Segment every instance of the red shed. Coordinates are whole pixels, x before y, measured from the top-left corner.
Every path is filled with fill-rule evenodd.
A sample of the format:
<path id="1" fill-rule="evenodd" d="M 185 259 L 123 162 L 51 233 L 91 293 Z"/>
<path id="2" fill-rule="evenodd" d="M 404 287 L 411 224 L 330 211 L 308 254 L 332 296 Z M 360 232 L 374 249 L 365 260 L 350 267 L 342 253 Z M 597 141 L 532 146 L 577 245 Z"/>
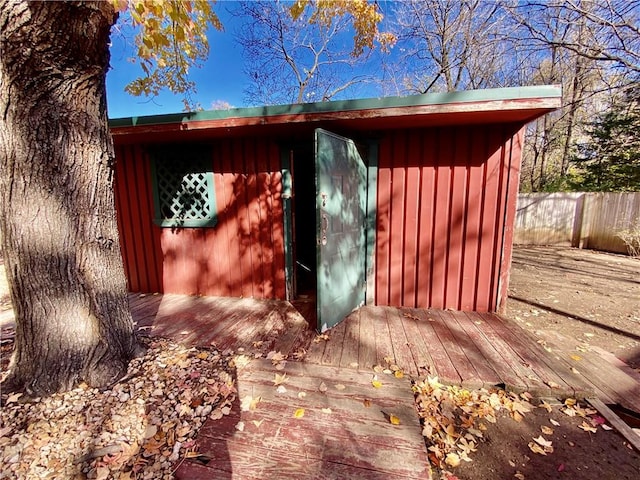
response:
<path id="1" fill-rule="evenodd" d="M 302 295 L 317 297 L 318 329 L 330 327 L 363 303 L 381 305 L 478 311 L 500 311 L 506 298 L 524 127 L 528 122 L 561 106 L 561 89 L 553 85 L 423 95 L 177 114 L 112 120 L 111 127 L 116 150 L 116 197 L 122 252 L 131 292 L 155 292 L 237 297 L 289 299 Z"/>

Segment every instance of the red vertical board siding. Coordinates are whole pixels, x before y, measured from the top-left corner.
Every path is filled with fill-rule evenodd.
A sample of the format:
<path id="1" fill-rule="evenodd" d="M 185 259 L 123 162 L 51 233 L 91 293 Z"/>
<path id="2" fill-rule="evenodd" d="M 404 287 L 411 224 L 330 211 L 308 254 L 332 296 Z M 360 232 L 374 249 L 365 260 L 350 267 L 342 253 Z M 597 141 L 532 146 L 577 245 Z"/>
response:
<path id="1" fill-rule="evenodd" d="M 523 127 L 512 137 L 511 148 L 509 155 L 509 160 L 506 167 L 508 170 L 508 190 L 506 193 L 506 213 L 499 279 L 499 295 L 494 309 L 504 314 L 507 297 L 513 246 L 513 239 L 516 214 L 517 195 L 519 186 L 521 159 L 525 128 Z"/>
<path id="2" fill-rule="evenodd" d="M 484 169 L 483 165 L 486 158 L 486 149 L 484 140 L 486 133 L 478 129 L 473 129 L 469 143 L 466 147 L 469 155 L 467 174 L 467 184 L 465 205 L 466 213 L 466 227 L 464 237 L 465 241 L 463 245 L 463 268 L 460 288 L 461 294 L 461 302 L 460 309 L 466 311 L 472 311 L 476 309 L 478 261 L 481 241 L 482 241 L 481 228 L 483 206 L 482 202 L 484 189 L 483 178 Z"/>
<path id="3" fill-rule="evenodd" d="M 392 170 L 390 229 L 390 271 L 389 300 L 391 304 L 396 305 L 402 304 L 403 298 L 405 273 L 404 268 L 404 260 L 407 256 L 404 243 L 404 238 L 406 230 L 405 201 L 405 195 L 407 191 L 405 184 L 406 136 L 401 132 L 396 132 L 394 136 L 393 165 Z"/>
<path id="4" fill-rule="evenodd" d="M 447 267 L 449 251 L 448 247 L 450 239 L 449 218 L 451 191 L 451 175 L 453 156 L 452 134 L 451 129 L 441 129 L 437 136 L 439 144 L 438 149 L 439 155 L 436 161 L 436 182 L 434 190 L 434 220 L 433 239 L 434 251 L 432 269 L 432 280 L 430 300 L 432 308 L 446 308 L 445 299 L 447 284 Z"/>
<path id="5" fill-rule="evenodd" d="M 379 154 L 379 165 L 377 191 L 376 252 L 376 259 L 375 263 L 376 275 L 375 290 L 376 304 L 383 305 L 390 305 L 389 294 L 390 253 L 391 201 L 391 191 L 392 183 L 391 168 L 393 143 L 390 138 L 385 138 L 385 141 L 380 145 Z"/>
<path id="6" fill-rule="evenodd" d="M 512 128 L 492 125 L 488 126 L 465 126 L 389 132 L 381 139 L 378 175 L 378 214 L 376 246 L 376 304 L 427 308 L 452 308 L 464 310 L 493 311 L 498 307 L 498 295 L 504 297 L 510 250 L 510 226 L 514 220 L 517 188 L 517 168 L 520 162 L 521 138 L 516 137 L 511 148 Z"/>
<path id="7" fill-rule="evenodd" d="M 433 240 L 435 203 L 434 198 L 436 175 L 436 159 L 439 152 L 434 129 L 426 132 L 423 137 L 422 155 L 417 161 L 420 166 L 421 173 L 419 188 L 419 220 L 418 233 L 417 284 L 418 290 L 417 294 L 416 305 L 426 306 L 431 304 L 430 299 L 433 259 Z"/>
<path id="8" fill-rule="evenodd" d="M 446 290 L 445 297 L 445 308 L 460 309 L 461 300 L 460 281 L 462 274 L 462 257 L 466 241 L 463 237 L 466 228 L 466 211 L 465 207 L 466 185 L 466 180 L 468 168 L 468 154 L 465 147 L 469 140 L 467 129 L 456 129 L 452 140 L 453 152 L 452 158 L 454 165 L 452 169 L 452 174 L 450 190 L 449 235 Z"/>
<path id="9" fill-rule="evenodd" d="M 420 183 L 420 169 L 418 161 L 422 158 L 422 146 L 421 137 L 414 135 L 410 135 L 408 141 L 407 154 L 405 159 L 406 171 L 406 184 L 405 207 L 406 229 L 405 227 L 404 249 L 407 253 L 404 259 L 404 273 L 403 304 L 415 304 L 417 293 L 417 269 L 419 225 Z"/>
<path id="10" fill-rule="evenodd" d="M 271 206 L 271 210 L 270 219 L 272 223 L 272 240 L 273 262 L 272 268 L 274 288 L 274 297 L 282 299 L 286 298 L 285 262 L 284 249 L 285 240 L 284 237 L 284 225 L 283 221 L 284 217 L 282 197 L 283 188 L 280 161 L 280 151 L 276 144 L 270 144 L 269 149 L 269 168 L 271 178 L 269 186 L 270 190 Z"/>
<path id="11" fill-rule="evenodd" d="M 122 254 L 131 291 L 234 296 L 253 296 L 261 298 L 285 298 L 283 216 L 281 196 L 282 192 L 278 145 L 269 140 L 259 138 L 247 140 L 220 140 L 212 143 L 212 161 L 219 224 L 212 228 L 184 228 L 180 229 L 160 228 L 153 223 L 154 211 L 149 158 L 141 146 L 117 146 L 116 179 L 115 185 Z"/>

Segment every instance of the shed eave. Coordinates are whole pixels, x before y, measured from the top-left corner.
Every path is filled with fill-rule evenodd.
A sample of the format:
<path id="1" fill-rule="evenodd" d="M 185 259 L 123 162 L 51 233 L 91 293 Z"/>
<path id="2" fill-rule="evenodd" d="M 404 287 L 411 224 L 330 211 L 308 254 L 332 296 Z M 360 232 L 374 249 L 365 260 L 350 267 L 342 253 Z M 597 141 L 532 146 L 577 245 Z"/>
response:
<path id="1" fill-rule="evenodd" d="M 110 121 L 112 135 L 117 139 L 132 135 L 139 136 L 180 132 L 224 129 L 227 134 L 232 130 L 267 125 L 275 126 L 296 123 L 336 122 L 340 124 L 348 123 L 351 129 L 374 129 L 393 128 L 398 120 L 416 127 L 453 124 L 459 119 L 469 123 L 505 123 L 520 122 L 524 124 L 561 106 L 561 88 L 557 86 L 536 86 L 481 90 L 373 99 L 353 100 L 226 110 L 116 119 Z"/>

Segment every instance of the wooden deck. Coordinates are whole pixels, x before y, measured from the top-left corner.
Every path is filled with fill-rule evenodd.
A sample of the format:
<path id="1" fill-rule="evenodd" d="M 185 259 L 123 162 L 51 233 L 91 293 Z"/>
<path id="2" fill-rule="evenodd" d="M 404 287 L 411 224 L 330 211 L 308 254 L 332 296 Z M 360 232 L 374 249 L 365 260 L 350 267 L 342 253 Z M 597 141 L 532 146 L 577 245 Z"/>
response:
<path id="1" fill-rule="evenodd" d="M 271 361 L 259 359 L 237 373 L 238 398 L 260 398 L 254 409 L 242 411 L 240 402 L 236 402 L 231 414 L 218 421 L 205 424 L 198 436 L 199 452 L 205 460 L 185 462 L 176 470 L 176 478 L 188 480 L 236 478 L 241 479 L 389 479 L 430 478 L 430 470 L 420 424 L 413 405 L 413 397 L 408 380 L 385 376 L 383 387 L 373 388 L 371 373 L 288 361 L 283 371 L 276 370 Z M 286 373 L 288 378 L 279 394 L 274 383 L 275 373 Z M 392 414 L 401 422 L 394 426 L 388 421 Z M 300 419 L 293 416 L 298 409 L 304 409 Z"/>
<path id="2" fill-rule="evenodd" d="M 597 397 L 605 403 L 619 405 L 640 413 L 640 379 L 637 373 L 603 351 L 573 352 L 562 348 L 568 343 L 557 337 L 539 339 L 509 320 L 494 314 L 384 307 L 362 307 L 325 335 L 318 335 L 313 331 L 312 304 L 304 301 L 296 308 L 288 302 L 170 295 L 132 295 L 129 302 L 137 325 L 143 332 L 170 337 L 193 345 L 215 345 L 255 357 L 266 356 L 269 351 L 279 351 L 288 358 L 285 369 L 292 382 L 286 385 L 288 395 L 276 395 L 273 383 L 275 372 L 269 361 L 255 360 L 237 374 L 240 395 L 262 396 L 265 408 L 259 410 L 270 427 L 254 432 L 254 412 L 240 412 L 238 405 L 228 418 L 203 428 L 197 441 L 212 459 L 205 466 L 194 461 L 182 464 L 177 473 L 180 478 L 429 478 L 402 469 L 394 470 L 371 454 L 401 444 L 393 463 L 417 467 L 427 455 L 418 425 L 412 424 L 406 414 L 414 406 L 408 379 L 436 375 L 442 382 L 461 385 L 469 388 L 499 386 L 516 391 L 527 391 L 538 397 Z M 377 366 L 385 368 L 397 365 L 405 374 L 403 381 L 379 393 L 371 387 L 371 379 Z M 390 425 L 384 415 L 391 404 L 401 410 L 403 430 Z M 348 387 L 343 391 L 316 392 L 321 382 L 328 386 L 340 384 Z M 309 412 L 306 423 L 292 418 L 293 406 Z M 362 408 L 364 397 L 377 405 L 371 410 Z M 321 415 L 321 407 L 337 412 L 328 419 Z M 235 429 L 240 420 L 244 423 L 246 434 Z M 299 391 L 307 392 L 307 398 L 296 397 Z M 385 382 L 393 376 L 381 374 Z"/>

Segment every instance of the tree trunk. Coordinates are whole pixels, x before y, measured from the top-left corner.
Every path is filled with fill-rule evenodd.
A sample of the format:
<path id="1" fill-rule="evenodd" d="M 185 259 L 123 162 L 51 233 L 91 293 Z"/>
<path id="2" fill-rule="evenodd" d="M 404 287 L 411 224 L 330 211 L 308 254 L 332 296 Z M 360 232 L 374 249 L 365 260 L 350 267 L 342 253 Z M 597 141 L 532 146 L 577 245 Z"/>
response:
<path id="1" fill-rule="evenodd" d="M 112 384 L 124 375 L 136 348 L 132 319 L 127 305 L 127 286 L 120 252 L 113 191 L 114 153 L 107 121 L 105 80 L 109 61 L 109 34 L 117 15 L 109 2 L 24 2 L 0 0 L 0 118 L 0 227 L 2 234 L 4 260 L 16 319 L 16 340 L 9 375 L 2 387 L 21 390 L 36 396 L 67 390 L 84 380 L 89 386 L 102 387 Z"/>

